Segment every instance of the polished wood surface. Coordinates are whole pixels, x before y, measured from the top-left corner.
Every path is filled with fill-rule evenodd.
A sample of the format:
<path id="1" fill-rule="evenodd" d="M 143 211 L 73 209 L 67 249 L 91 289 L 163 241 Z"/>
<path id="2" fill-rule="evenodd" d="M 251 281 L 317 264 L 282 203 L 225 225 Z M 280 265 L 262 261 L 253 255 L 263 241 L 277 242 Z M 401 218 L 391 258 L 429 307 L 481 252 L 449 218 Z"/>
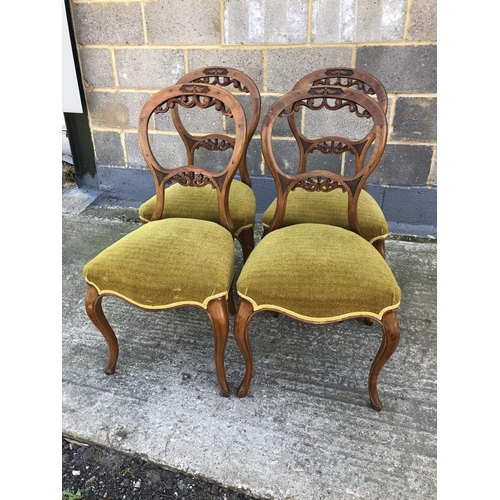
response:
<path id="1" fill-rule="evenodd" d="M 267 112 L 263 121 L 261 137 L 262 149 L 265 161 L 275 181 L 277 192 L 277 209 L 266 234 L 275 231 L 279 233 L 284 217 L 288 195 L 293 189 L 303 189 L 308 192 L 321 191 L 327 193 L 339 188 L 347 193 L 349 231 L 359 235 L 359 224 L 357 220 L 357 201 L 368 177 L 378 165 L 383 154 L 387 138 L 387 123 L 384 109 L 373 98 L 358 90 L 352 88 L 325 84 L 292 90 L 276 101 Z M 273 151 L 273 128 L 277 120 L 290 117 L 306 108 L 313 110 L 327 109 L 333 112 L 345 108 L 358 116 L 372 120 L 373 124 L 369 132 L 361 139 L 332 136 L 308 139 L 299 131 L 296 137 L 297 141 L 302 143 L 304 156 L 321 145 L 327 153 L 351 152 L 357 161 L 354 175 L 343 175 L 324 170 L 286 172 L 281 169 Z M 375 321 L 381 325 L 383 336 L 381 346 L 371 366 L 368 381 L 368 388 L 371 407 L 379 412 L 382 408 L 377 389 L 377 380 L 379 373 L 398 345 L 400 330 L 395 310 L 391 309 L 379 319 L 374 315 L 369 317 L 356 313 L 361 309 L 356 309 L 349 315 L 349 319 L 362 318 L 370 325 Z M 244 397 L 248 394 L 253 372 L 253 360 L 249 336 L 249 321 L 256 313 L 250 301 L 241 296 L 234 323 L 234 336 L 245 363 L 245 372 L 237 393 L 238 397 Z M 290 313 L 289 316 L 307 323 L 334 323 L 345 321 L 345 317 L 327 320 L 320 318 L 305 319 L 301 316 Z M 270 310 L 276 316 L 283 311 L 277 306 L 273 307 L 271 299 L 267 302 L 260 293 L 261 300 L 268 305 L 258 311 Z M 352 269 L 347 267 L 336 271 L 349 276 Z M 328 270 L 323 268 L 324 278 L 328 282 Z M 318 252 L 328 252 L 330 248 L 320 248 Z M 325 310 L 324 319 L 333 316 Z M 314 260 L 303 265 L 314 266 Z M 359 236 L 360 241 L 366 246 L 366 241 Z M 254 269 L 258 269 L 254 259 L 252 263 Z M 345 292 L 339 288 L 339 297 Z M 387 304 L 388 309 L 393 304 Z M 286 251 L 293 252 L 293 248 Z"/>
<path id="2" fill-rule="evenodd" d="M 291 91 L 281 98 L 279 105 L 273 104 L 264 117 L 261 136 L 262 150 L 266 164 L 270 171 L 277 187 L 277 206 L 275 214 L 269 226 L 269 232 L 281 226 L 285 214 L 286 200 L 291 191 L 298 188 L 308 191 L 320 191 L 327 192 L 340 188 L 348 194 L 348 221 L 350 230 L 360 233 L 357 217 L 357 202 L 361 191 L 366 181 L 378 164 L 384 152 L 388 131 L 386 118 L 380 106 L 371 98 L 358 91 L 345 88 L 324 85 Z M 288 117 L 304 108 L 312 110 L 327 109 L 333 112 L 345 107 L 355 113 L 373 121 L 373 125 L 367 134 L 361 139 L 353 139 L 337 136 L 307 138 L 300 132 L 299 139 L 303 146 L 305 156 L 316 149 L 318 145 L 330 145 L 327 151 L 331 154 L 338 154 L 348 151 L 354 156 L 357 171 L 351 176 L 346 176 L 325 170 L 315 170 L 293 174 L 282 170 L 275 158 L 272 146 L 273 126 L 278 118 Z"/>
<path id="3" fill-rule="evenodd" d="M 229 327 L 229 323 L 228 306 L 225 298 L 209 301 L 206 310 L 212 325 L 214 340 L 214 355 L 215 367 L 221 395 L 225 397 L 229 397 L 230 393 L 225 371 L 224 356 L 227 342 Z"/>
<path id="4" fill-rule="evenodd" d="M 399 343 L 400 335 L 400 328 L 395 311 L 390 311 L 383 315 L 382 321 L 378 321 L 382 328 L 383 334 L 382 342 L 378 352 L 371 366 L 368 380 L 370 401 L 373 409 L 380 411 L 382 407 L 377 390 L 377 381 L 379 373 L 389 358 L 395 351 Z"/>
<path id="5" fill-rule="evenodd" d="M 386 90 L 382 83 L 373 75 L 360 69 L 345 67 L 327 67 L 310 73 L 302 77 L 294 86 L 292 90 L 296 90 L 310 86 L 330 85 L 358 90 L 368 96 L 376 97 L 375 98 L 385 115 L 387 113 L 388 105 L 388 99 Z M 299 157 L 298 172 L 305 172 L 307 167 L 307 158 L 308 154 L 304 148 L 303 136 L 298 126 L 295 113 L 288 116 L 288 124 L 293 134 L 297 141 L 297 145 L 299 149 Z M 373 244 L 385 259 L 385 240 L 377 240 Z M 361 168 L 360 164 L 356 163 L 356 173 Z M 365 179 L 362 187 L 366 189 L 366 181 Z"/>
<path id="6" fill-rule="evenodd" d="M 259 89 L 253 80 L 246 74 L 233 68 L 222 66 L 210 66 L 196 69 L 187 73 L 178 80 L 177 84 L 192 83 L 210 84 L 234 91 L 236 96 L 248 94 L 251 99 L 251 107 L 247 122 L 247 132 L 244 145 L 244 152 L 238 170 L 242 182 L 252 188 L 252 184 L 247 165 L 247 153 L 250 142 L 255 133 L 259 122 L 261 110 L 261 97 Z M 194 164 L 194 152 L 201 147 L 214 151 L 223 151 L 234 147 L 234 138 L 226 134 L 219 133 L 202 136 L 190 134 L 184 126 L 181 119 L 177 108 L 172 108 L 171 114 L 174 125 L 185 145 L 189 164 Z M 254 228 L 246 228 L 235 236 L 242 248 L 244 262 L 247 259 L 254 247 Z"/>
<path id="7" fill-rule="evenodd" d="M 237 98 L 224 89 L 209 84 L 178 84 L 162 90 L 148 99 L 141 111 L 139 121 L 139 141 L 143 155 L 154 179 L 157 199 L 153 216 L 153 220 L 159 219 L 163 211 L 165 185 L 175 182 L 179 183 L 187 189 L 196 189 L 210 184 L 217 192 L 220 223 L 234 236 L 234 227 L 228 208 L 228 199 L 230 185 L 245 153 L 246 135 L 246 118 L 242 107 Z M 196 106 L 202 109 L 213 108 L 234 121 L 235 127 L 235 135 L 232 146 L 232 155 L 223 171 L 216 172 L 194 165 L 183 165 L 172 168 L 167 168 L 159 163 L 152 152 L 148 135 L 148 126 L 153 113 L 167 113 L 179 106 L 187 108 Z M 230 286 L 227 291 L 229 299 L 223 297 L 209 301 L 205 309 L 213 330 L 215 370 L 221 395 L 227 397 L 229 392 L 224 363 L 224 356 L 229 330 L 229 314 L 235 314 L 235 304 L 232 290 Z M 89 283 L 85 303 L 87 315 L 104 337 L 109 347 L 109 358 L 104 370 L 105 374 L 112 375 L 116 369 L 119 350 L 117 338 L 104 314 L 102 307 L 102 300 L 105 295 L 115 295 L 132 304 L 121 290 L 113 290 L 101 295 L 95 286 Z M 148 253 L 143 251 L 140 255 L 145 267 L 152 265 L 148 260 Z M 171 304 L 161 308 L 166 309 L 183 306 Z M 168 276 L 165 276 L 165 286 L 169 287 Z M 123 258 L 133 258 L 129 254 Z M 201 263 L 195 262 L 193 268 Z M 138 253 L 134 258 L 140 258 Z"/>
<path id="8" fill-rule="evenodd" d="M 160 220 L 163 213 L 165 185 L 175 182 L 191 188 L 202 187 L 210 183 L 217 192 L 220 223 L 234 235 L 234 225 L 231 219 L 228 205 L 230 185 L 245 153 L 245 146 L 247 131 L 245 114 L 237 98 L 227 91 L 211 85 L 191 84 L 182 84 L 164 89 L 151 97 L 142 108 L 139 119 L 138 132 L 141 151 L 154 179 L 156 195 L 156 204 L 152 220 Z M 213 107 L 223 114 L 234 119 L 235 123 L 235 143 L 232 155 L 227 166 L 219 172 L 214 172 L 202 167 L 191 164 L 170 169 L 159 164 L 154 155 L 149 142 L 148 128 L 151 117 L 154 113 L 166 113 L 177 106 L 187 108 L 198 107 L 202 109 Z"/>
<path id="9" fill-rule="evenodd" d="M 242 182 L 252 187 L 251 179 L 247 167 L 247 154 L 248 146 L 255 132 L 259 122 L 261 110 L 261 98 L 259 89 L 253 80 L 246 74 L 233 68 L 222 66 L 211 66 L 196 69 L 187 73 L 178 80 L 177 84 L 190 83 L 200 83 L 223 87 L 227 90 L 231 89 L 238 93 L 249 94 L 251 101 L 251 107 L 250 114 L 247 118 L 247 132 L 244 149 L 244 154 L 239 166 L 239 172 Z M 194 163 L 194 151 L 202 146 L 214 150 L 223 150 L 234 146 L 234 140 L 231 136 L 224 134 L 211 134 L 209 142 L 206 136 L 193 136 L 185 128 L 179 115 L 178 111 L 175 107 L 171 112 L 173 122 L 178 132 L 182 137 L 187 149 L 188 159 L 189 164 Z"/>
<path id="10" fill-rule="evenodd" d="M 253 359 L 249 341 L 248 324 L 254 312 L 251 303 L 244 299 L 240 299 L 237 314 L 235 318 L 234 329 L 234 333 L 235 339 L 245 361 L 245 373 L 237 392 L 237 397 L 244 397 L 247 395 L 250 385 L 253 372 Z"/>
<path id="11" fill-rule="evenodd" d="M 115 372 L 119 351 L 118 341 L 116 336 L 105 316 L 102 309 L 102 300 L 103 296 L 98 294 L 98 292 L 94 286 L 88 285 L 87 293 L 85 303 L 86 311 L 88 316 L 104 337 L 108 345 L 110 354 L 108 361 L 104 369 L 104 372 L 109 375 L 113 374 Z"/>

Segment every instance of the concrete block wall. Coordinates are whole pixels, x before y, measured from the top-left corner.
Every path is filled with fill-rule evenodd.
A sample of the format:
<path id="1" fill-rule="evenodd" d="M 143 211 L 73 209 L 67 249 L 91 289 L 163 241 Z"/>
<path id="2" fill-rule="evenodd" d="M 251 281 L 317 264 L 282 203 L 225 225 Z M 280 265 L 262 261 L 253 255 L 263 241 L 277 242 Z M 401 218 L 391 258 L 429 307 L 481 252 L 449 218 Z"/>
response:
<path id="1" fill-rule="evenodd" d="M 384 84 L 389 96 L 388 120 L 390 129 L 387 147 L 381 163 L 370 179 L 369 191 L 377 198 L 394 232 L 436 236 L 437 160 L 437 55 L 436 0 L 246 0 L 71 0 L 71 8 L 101 190 L 115 197 L 144 201 L 154 192 L 152 180 L 138 147 L 137 124 L 140 108 L 153 93 L 176 82 L 186 72 L 202 66 L 223 65 L 237 68 L 252 77 L 262 93 L 262 117 L 275 99 L 292 88 L 298 79 L 310 72 L 328 66 L 356 67 L 372 73 Z M 275 195 L 274 185 L 264 164 L 260 149 L 260 127 L 249 149 L 248 163 L 258 201 L 258 211 L 262 212 Z M 183 163 L 183 151 L 175 153 L 176 138 L 171 122 L 154 125 L 153 134 L 164 140 L 164 153 Z M 287 154 L 290 139 L 285 130 L 281 152 Z"/>

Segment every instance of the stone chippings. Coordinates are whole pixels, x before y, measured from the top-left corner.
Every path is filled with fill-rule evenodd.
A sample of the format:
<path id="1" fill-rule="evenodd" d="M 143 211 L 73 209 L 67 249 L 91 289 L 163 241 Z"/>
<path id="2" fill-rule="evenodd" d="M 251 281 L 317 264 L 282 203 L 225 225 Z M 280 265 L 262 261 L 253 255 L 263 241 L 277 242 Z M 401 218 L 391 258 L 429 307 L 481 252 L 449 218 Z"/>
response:
<path id="1" fill-rule="evenodd" d="M 137 456 L 127 455 L 93 444 L 77 442 L 68 437 L 62 436 L 62 491 L 75 494 L 79 491 L 88 499 L 110 499 L 179 500 L 256 500 L 256 498 L 243 493 L 234 491 L 214 483 L 173 471 L 148 462 Z"/>

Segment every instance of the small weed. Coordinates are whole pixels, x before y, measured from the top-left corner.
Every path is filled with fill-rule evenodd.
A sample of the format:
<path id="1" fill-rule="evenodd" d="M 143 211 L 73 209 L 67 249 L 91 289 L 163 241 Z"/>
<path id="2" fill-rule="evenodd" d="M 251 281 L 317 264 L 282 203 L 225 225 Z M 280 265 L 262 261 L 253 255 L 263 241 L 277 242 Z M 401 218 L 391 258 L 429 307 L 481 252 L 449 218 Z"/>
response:
<path id="1" fill-rule="evenodd" d="M 85 498 L 86 495 L 90 492 L 90 488 L 85 488 L 82 490 L 78 489 L 76 493 L 74 493 L 70 490 L 66 490 L 68 489 L 62 491 L 62 500 L 77 500 Z"/>
<path id="2" fill-rule="evenodd" d="M 62 162 L 62 188 L 63 190 L 76 185 L 76 174 L 74 166 L 63 161 Z"/>

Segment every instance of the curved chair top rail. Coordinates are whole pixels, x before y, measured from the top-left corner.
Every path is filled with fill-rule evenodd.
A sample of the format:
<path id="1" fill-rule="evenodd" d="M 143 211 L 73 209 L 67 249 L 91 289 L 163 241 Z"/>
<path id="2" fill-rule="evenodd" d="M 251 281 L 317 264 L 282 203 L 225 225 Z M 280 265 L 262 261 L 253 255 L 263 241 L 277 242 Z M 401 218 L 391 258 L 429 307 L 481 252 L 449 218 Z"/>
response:
<path id="1" fill-rule="evenodd" d="M 388 102 L 387 93 L 384 86 L 376 77 L 369 73 L 359 69 L 342 67 L 330 67 L 315 71 L 301 78 L 294 86 L 292 90 L 296 90 L 307 86 L 332 85 L 340 87 L 353 88 L 362 92 L 368 95 L 375 95 L 378 103 L 385 114 L 387 112 Z"/>
<path id="2" fill-rule="evenodd" d="M 357 200 L 366 180 L 376 167 L 382 157 L 387 139 L 387 122 L 385 114 L 382 109 L 374 99 L 358 91 L 343 87 L 323 85 L 316 87 L 310 87 L 294 90 L 284 95 L 273 104 L 264 117 L 261 134 L 262 149 L 265 161 L 276 183 L 277 195 L 277 209 L 269 227 L 270 231 L 279 228 L 284 218 L 287 197 L 290 191 L 299 188 L 309 191 L 320 191 L 327 192 L 340 188 L 348 193 L 348 215 L 350 230 L 360 234 L 357 218 Z M 272 147 L 272 131 L 277 118 L 290 117 L 304 107 L 314 110 L 325 108 L 333 112 L 345 107 L 358 115 L 373 120 L 373 126 L 364 138 L 353 140 L 345 137 L 335 136 L 321 137 L 302 145 L 306 154 L 315 149 L 326 149 L 322 152 L 338 153 L 349 150 L 355 155 L 358 168 L 353 176 L 346 176 L 325 170 L 316 170 L 294 174 L 288 174 L 281 170 L 276 161 Z"/>
<path id="3" fill-rule="evenodd" d="M 255 132 L 259 122 L 261 110 L 261 99 L 260 92 L 256 84 L 248 75 L 234 68 L 221 66 L 210 66 L 196 69 L 187 73 L 178 80 L 176 84 L 189 83 L 199 83 L 213 85 L 227 88 L 232 87 L 236 90 L 251 95 L 251 111 L 247 126 L 247 135 L 245 145 L 245 153 L 240 168 L 241 180 L 251 187 L 251 183 L 246 164 L 246 154 L 249 143 Z M 189 159 L 193 158 L 194 151 L 200 147 L 211 150 L 223 150 L 233 146 L 233 140 L 230 136 L 221 133 L 215 134 L 211 137 L 199 137 L 193 136 L 185 129 L 179 116 L 178 110 L 174 108 L 171 114 L 174 125 L 181 136 L 186 146 Z"/>
<path id="4" fill-rule="evenodd" d="M 294 86 L 292 90 L 295 90 L 309 86 L 330 85 L 355 89 L 367 95 L 376 96 L 376 99 L 384 114 L 387 112 L 388 102 L 387 93 L 381 82 L 371 74 L 359 69 L 343 67 L 328 67 L 310 73 L 301 78 Z M 289 126 L 295 138 L 299 142 L 302 135 L 297 124 L 295 113 L 288 117 Z M 298 172 L 305 172 L 307 159 L 305 155 L 301 149 L 301 157 L 298 168 Z"/>
<path id="5" fill-rule="evenodd" d="M 221 224 L 234 234 L 234 226 L 229 214 L 228 201 L 230 184 L 242 159 L 245 152 L 245 143 L 247 131 L 246 118 L 242 107 L 237 98 L 230 92 L 212 85 L 188 84 L 175 85 L 164 89 L 150 97 L 142 108 L 139 119 L 138 128 L 139 142 L 141 151 L 154 179 L 156 192 L 156 204 L 152 220 L 159 220 L 163 211 L 165 185 L 174 182 L 190 187 L 201 187 L 210 184 L 217 190 Z M 234 149 L 226 167 L 217 173 L 202 167 L 193 165 L 186 165 L 175 168 L 166 168 L 159 164 L 152 151 L 149 139 L 149 122 L 153 113 L 166 113 L 179 107 L 187 108 L 197 108 L 206 109 L 212 107 L 226 116 L 233 118 L 235 127 Z"/>

